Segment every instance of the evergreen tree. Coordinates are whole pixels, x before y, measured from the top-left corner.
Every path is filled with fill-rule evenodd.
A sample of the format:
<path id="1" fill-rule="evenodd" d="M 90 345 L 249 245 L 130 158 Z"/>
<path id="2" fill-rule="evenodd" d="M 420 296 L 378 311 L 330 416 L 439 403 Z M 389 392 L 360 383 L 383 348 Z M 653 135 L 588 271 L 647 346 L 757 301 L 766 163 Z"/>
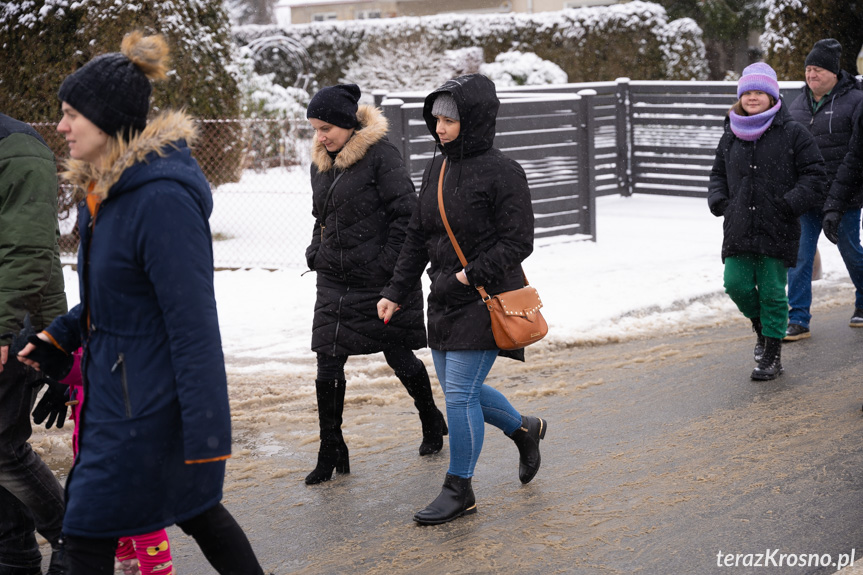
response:
<path id="1" fill-rule="evenodd" d="M 64 77 L 100 53 L 118 52 L 123 36 L 132 29 L 164 34 L 171 48 L 172 70 L 168 80 L 154 84 L 154 108 L 185 107 L 195 116 L 206 118 L 217 117 L 232 117 L 237 114 L 239 93 L 236 80 L 232 75 L 232 46 L 227 16 L 220 0 L 139 0 L 128 2 L 109 0 L 32 0 L 28 2 L 0 2 L 0 73 L 0 109 L 25 121 L 57 121 L 59 117 L 58 89 Z"/>
<path id="2" fill-rule="evenodd" d="M 702 30 L 710 72 L 711 79 L 722 80 L 728 71 L 738 72 L 753 59 L 753 55 L 748 53 L 748 36 L 751 30 L 760 31 L 765 11 L 765 0 L 656 0 L 667 9 L 669 20 L 687 17 L 693 18 Z"/>
<path id="3" fill-rule="evenodd" d="M 761 40 L 767 61 L 776 71 L 780 79 L 793 80 L 803 80 L 805 58 L 819 39 L 834 38 L 842 44 L 841 68 L 855 74 L 857 55 L 863 41 L 863 0 L 766 0 L 767 12 L 765 30 Z"/>

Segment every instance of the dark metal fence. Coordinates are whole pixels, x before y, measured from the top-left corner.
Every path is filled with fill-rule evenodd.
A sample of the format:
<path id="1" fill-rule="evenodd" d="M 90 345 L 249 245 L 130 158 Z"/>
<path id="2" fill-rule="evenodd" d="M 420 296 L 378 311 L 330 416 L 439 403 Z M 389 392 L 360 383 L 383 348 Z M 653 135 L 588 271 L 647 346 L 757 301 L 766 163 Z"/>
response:
<path id="1" fill-rule="evenodd" d="M 537 237 L 563 236 L 597 240 L 595 198 L 606 195 L 638 193 L 704 197 L 716 146 L 721 136 L 726 112 L 736 99 L 735 82 L 651 82 L 620 79 L 616 81 L 499 89 L 501 106 L 497 121 L 496 146 L 521 163 L 527 174 L 533 197 Z M 300 117 L 279 121 L 203 120 L 201 138 L 193 152 L 213 184 L 215 207 L 210 221 L 217 267 L 301 267 L 313 226 L 307 155 L 311 142 L 306 120 Z M 391 122 L 390 139 L 400 148 L 415 184 L 419 187 L 424 167 L 434 152 L 433 141 L 421 116 L 424 93 L 375 93 L 375 100 Z M 76 190 L 61 190 L 62 249 L 68 261 L 78 248 L 74 223 Z M 64 139 L 55 132 L 56 124 L 33 124 L 61 159 L 67 155 Z M 802 82 L 780 82 L 787 101 L 794 97 Z"/>
<path id="2" fill-rule="evenodd" d="M 595 200 L 599 195 L 642 193 L 698 197 L 705 195 L 716 146 L 723 132 L 727 111 L 736 100 L 736 82 L 631 81 L 623 78 L 616 81 L 499 89 L 501 108 L 497 122 L 496 146 L 522 164 L 530 181 L 537 220 L 537 236 L 570 235 L 596 239 Z M 421 117 L 423 93 L 376 93 L 376 100 L 392 123 L 391 138 L 401 143 L 404 157 L 409 161 L 416 179 L 432 151 L 432 139 Z M 803 82 L 781 82 L 780 86 L 789 101 Z"/>

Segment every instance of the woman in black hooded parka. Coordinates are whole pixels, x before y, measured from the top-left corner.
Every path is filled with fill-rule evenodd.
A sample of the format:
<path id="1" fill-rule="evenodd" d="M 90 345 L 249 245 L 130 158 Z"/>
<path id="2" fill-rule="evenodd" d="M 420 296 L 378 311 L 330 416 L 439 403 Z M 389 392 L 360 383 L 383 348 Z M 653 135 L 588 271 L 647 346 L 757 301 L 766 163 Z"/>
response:
<path id="1" fill-rule="evenodd" d="M 423 116 L 443 155 L 433 158 L 425 170 L 419 203 L 413 215 L 391 283 L 384 289 L 377 309 L 386 323 L 400 304 L 409 300 L 411 291 L 428 264 L 431 288 L 428 300 L 428 332 L 436 373 L 444 391 L 450 432 L 450 464 L 440 496 L 413 519 L 421 524 L 440 524 L 477 511 L 471 480 L 482 447 L 485 421 L 499 428 L 516 443 L 520 454 L 519 477 L 523 484 L 532 480 L 540 466 L 539 442 L 545 435 L 547 423 L 539 417 L 523 417 L 500 392 L 483 383 L 498 354 L 524 361 L 524 351 L 506 352 L 499 350 L 492 335 L 490 315 L 475 286 L 483 286 L 491 295 L 524 287 L 521 263 L 533 251 L 534 223 L 530 192 L 522 166 L 493 147 L 495 124 L 499 103 L 493 82 L 481 75 L 475 74 L 452 79 L 426 97 Z M 451 228 L 469 264 L 463 268 L 445 229 L 438 206 L 438 182 L 442 172 L 445 212 Z"/>
<path id="2" fill-rule="evenodd" d="M 316 468 L 305 478 L 308 485 L 330 480 L 333 470 L 349 473 L 348 451 L 341 430 L 346 381 L 344 367 L 349 356 L 381 352 L 414 401 L 421 419 L 423 439 L 419 449 L 420 456 L 439 452 L 448 429 L 442 414 L 435 405 L 426 368 L 412 351 L 426 346 L 421 283 L 417 280 L 410 286 L 400 311 L 383 327 L 375 310 L 380 291 L 391 277 L 416 200 L 416 192 L 397 148 L 387 140 L 388 123 L 379 109 L 367 105 L 359 106 L 360 88 L 351 84 L 324 88 L 313 97 L 306 113 L 316 133 L 312 151 L 311 180 L 313 192 L 313 214 L 316 220 L 311 243 L 306 252 L 308 267 L 317 272 L 317 296 L 313 321 L 312 348 L 317 354 L 316 390 L 321 441 Z"/>

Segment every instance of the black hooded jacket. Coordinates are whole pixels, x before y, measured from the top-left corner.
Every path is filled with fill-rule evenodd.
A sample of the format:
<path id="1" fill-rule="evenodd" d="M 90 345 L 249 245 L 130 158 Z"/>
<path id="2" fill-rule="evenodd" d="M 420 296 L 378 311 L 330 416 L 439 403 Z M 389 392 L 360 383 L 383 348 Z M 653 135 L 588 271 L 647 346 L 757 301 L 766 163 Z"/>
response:
<path id="1" fill-rule="evenodd" d="M 523 287 L 522 261 L 533 251 L 534 219 L 527 179 L 520 165 L 494 148 L 495 122 L 499 104 L 493 83 L 484 76 L 474 74 L 450 80 L 426 97 L 423 113 L 427 125 L 444 155 L 433 158 L 425 169 L 419 201 L 408 228 L 407 237 L 391 281 L 380 295 L 401 304 L 428 264 L 431 288 L 428 300 L 428 334 L 430 347 L 441 351 L 497 349 L 492 333 L 489 313 L 475 286 L 483 286 L 491 295 Z M 442 93 L 451 93 L 456 103 L 460 118 L 460 135 L 453 141 L 441 146 L 436 132 L 436 120 L 431 113 L 434 101 Z M 455 277 L 463 267 L 450 241 L 440 215 L 437 198 L 439 175 L 444 158 L 447 159 L 443 188 L 444 204 L 450 226 L 468 262 L 465 272 L 471 285 L 463 285 Z M 523 360 L 523 350 L 501 354 Z"/>
<path id="2" fill-rule="evenodd" d="M 845 157 L 854 128 L 863 111 L 863 90 L 855 89 L 856 79 L 845 71 L 841 71 L 837 84 L 817 111 L 813 113 L 810 101 L 811 90 L 805 85 L 789 107 L 789 111 L 794 120 L 806 126 L 813 135 L 825 162 L 828 190 Z M 844 211 L 851 209 L 859 209 L 863 201 L 863 191 L 853 194 L 845 194 L 846 190 L 837 187 L 835 196 L 831 193 L 827 198 L 825 209 Z"/>
<path id="3" fill-rule="evenodd" d="M 755 141 L 744 141 L 733 134 L 728 118 L 724 133 L 717 148 L 708 188 L 708 206 L 715 216 L 724 216 L 724 236 L 721 259 L 746 254 L 757 254 L 781 259 L 786 267 L 796 266 L 801 228 L 798 217 L 822 202 L 826 179 L 824 162 L 812 136 L 804 126 L 794 121 L 783 105 L 777 113 L 771 126 Z"/>

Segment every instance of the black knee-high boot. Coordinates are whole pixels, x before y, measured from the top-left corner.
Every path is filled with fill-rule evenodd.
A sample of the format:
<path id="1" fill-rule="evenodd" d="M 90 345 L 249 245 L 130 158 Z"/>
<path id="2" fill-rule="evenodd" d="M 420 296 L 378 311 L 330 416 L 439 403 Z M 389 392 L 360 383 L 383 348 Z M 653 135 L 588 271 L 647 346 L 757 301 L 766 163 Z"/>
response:
<path id="1" fill-rule="evenodd" d="M 443 446 L 443 436 L 448 435 L 448 428 L 443 415 L 435 404 L 431 388 L 429 376 L 424 365 L 418 373 L 410 377 L 399 377 L 409 394 L 414 400 L 414 404 L 418 410 L 423 432 L 423 440 L 419 448 L 420 457 L 439 452 Z"/>
<path id="2" fill-rule="evenodd" d="M 348 449 L 344 441 L 341 428 L 345 394 L 345 380 L 316 380 L 316 392 L 320 431 L 320 448 L 318 453 L 317 466 L 305 479 L 306 484 L 315 484 L 330 480 L 334 469 L 339 473 L 350 473 Z"/>

